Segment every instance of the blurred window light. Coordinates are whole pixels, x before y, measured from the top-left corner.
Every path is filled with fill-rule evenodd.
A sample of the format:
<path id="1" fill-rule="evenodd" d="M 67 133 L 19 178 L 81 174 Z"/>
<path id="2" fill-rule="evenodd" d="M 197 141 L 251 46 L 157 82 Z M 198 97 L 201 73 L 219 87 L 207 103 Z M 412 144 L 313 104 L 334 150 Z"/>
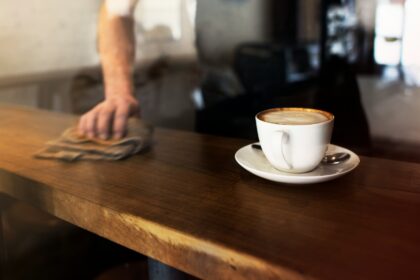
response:
<path id="1" fill-rule="evenodd" d="M 403 55 L 402 59 L 403 65 L 411 65 L 420 66 L 420 54 L 419 50 L 420 42 L 419 30 L 420 24 L 420 18 L 419 14 L 420 10 L 420 0 L 407 0 L 406 5 L 406 9 L 404 29 L 403 40 Z"/>
<path id="2" fill-rule="evenodd" d="M 400 38 L 402 35 L 403 27 L 404 9 L 402 5 L 396 4 L 383 3 L 378 6 L 376 14 L 376 29 L 375 31 L 377 36 L 392 37 L 396 37 Z"/>
<path id="3" fill-rule="evenodd" d="M 397 40 L 393 41 L 387 41 L 387 39 L 382 37 L 376 37 L 375 39 L 374 46 L 375 50 L 374 57 L 375 55 L 375 60 L 378 64 L 389 65 L 397 65 L 400 63 L 401 53 L 401 41 Z"/>
<path id="4" fill-rule="evenodd" d="M 378 64 L 391 65 L 398 65 L 401 61 L 402 43 L 401 43 L 403 34 L 404 24 L 404 9 L 403 5 L 383 2 L 378 5 L 376 15 L 375 40 L 374 47 L 375 49 L 374 54 L 375 60 Z"/>
<path id="5" fill-rule="evenodd" d="M 404 78 L 407 85 L 414 86 L 420 86 L 420 55 L 419 51 L 420 41 L 420 37 L 418 34 L 418 28 L 420 25 L 420 16 L 417 14 L 420 10 L 420 0 L 407 0 L 405 8 L 406 8 L 405 13 L 404 25 L 403 42 L 402 61 L 404 72 Z"/>

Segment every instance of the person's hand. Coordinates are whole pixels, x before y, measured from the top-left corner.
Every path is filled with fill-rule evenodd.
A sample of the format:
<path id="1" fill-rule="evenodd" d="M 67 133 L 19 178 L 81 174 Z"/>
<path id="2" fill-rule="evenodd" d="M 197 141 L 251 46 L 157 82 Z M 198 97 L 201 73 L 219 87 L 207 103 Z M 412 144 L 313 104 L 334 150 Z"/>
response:
<path id="1" fill-rule="evenodd" d="M 133 116 L 138 117 L 139 115 L 139 105 L 137 100 L 131 95 L 127 95 L 125 96 L 115 96 L 107 98 L 81 117 L 78 126 L 78 130 L 79 134 L 92 138 L 98 137 L 102 139 L 108 139 L 112 137 L 115 139 L 119 139 L 123 137 L 126 132 L 128 118 Z"/>

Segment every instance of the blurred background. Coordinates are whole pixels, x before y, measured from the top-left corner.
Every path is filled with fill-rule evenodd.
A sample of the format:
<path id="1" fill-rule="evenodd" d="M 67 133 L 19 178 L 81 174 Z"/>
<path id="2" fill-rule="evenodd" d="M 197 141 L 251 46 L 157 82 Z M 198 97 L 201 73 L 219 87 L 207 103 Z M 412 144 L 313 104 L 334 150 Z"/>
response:
<path id="1" fill-rule="evenodd" d="M 256 140 L 254 116 L 259 111 L 274 107 L 297 106 L 314 107 L 330 111 L 337 117 L 332 142 L 353 149 L 360 154 L 407 161 L 420 162 L 420 42 L 417 29 L 420 25 L 420 0 L 141 0 L 135 12 L 137 45 L 135 79 L 136 94 L 140 102 L 143 118 L 157 126 Z M 96 47 L 96 27 L 101 0 L 78 0 L 66 1 L 44 0 L 0 1 L 0 103 L 26 106 L 81 115 L 103 99 L 103 83 L 98 53 Z M 30 270 L 33 279 L 43 279 L 47 270 L 51 279 L 90 279 L 116 260 L 102 257 L 109 251 L 121 263 L 131 259 L 142 259 L 139 255 L 123 252 L 121 248 L 75 228 L 26 206 L 0 197 L 4 211 L 2 217 L 1 253 L 2 275 L 10 279 L 26 279 Z M 79 246 L 68 248 L 72 241 L 76 239 Z M 41 269 L 46 262 L 50 265 L 48 270 Z M 56 256 L 68 256 L 62 260 Z M 122 278 L 120 269 L 118 279 Z"/>
<path id="2" fill-rule="evenodd" d="M 143 118 L 159 126 L 251 139 L 256 139 L 253 115 L 260 110 L 278 106 L 298 106 L 315 107 L 332 111 L 338 117 L 333 142 L 353 148 L 362 153 L 413 160 L 419 157 L 420 125 L 416 111 L 420 104 L 420 55 L 415 51 L 420 40 L 415 31 L 419 23 L 420 0 L 314 0 L 284 1 L 266 0 L 170 0 L 163 1 L 141 0 L 136 10 L 137 63 L 135 76 L 136 92 L 142 106 Z M 18 0 L 11 2 L 0 2 L 0 102 L 17 104 L 81 115 L 103 98 L 103 88 L 99 59 L 96 47 L 96 26 L 101 0 L 60 2 L 49 0 Z"/>

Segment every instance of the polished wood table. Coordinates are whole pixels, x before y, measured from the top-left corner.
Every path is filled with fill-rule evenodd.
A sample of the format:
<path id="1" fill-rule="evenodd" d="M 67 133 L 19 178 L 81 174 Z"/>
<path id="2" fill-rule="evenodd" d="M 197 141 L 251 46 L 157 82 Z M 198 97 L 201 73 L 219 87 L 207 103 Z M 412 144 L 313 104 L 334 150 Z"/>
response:
<path id="1" fill-rule="evenodd" d="M 337 180 L 322 184 L 297 186 L 273 183 L 251 175 L 237 165 L 234 159 L 234 151 L 249 142 L 243 140 L 217 137 L 167 129 L 156 129 L 154 148 L 124 161 L 114 162 L 85 162 L 69 163 L 35 159 L 31 156 L 48 140 L 59 136 L 60 132 L 77 120 L 73 116 L 16 107 L 0 107 L 0 191 L 43 210 L 73 224 L 167 264 L 201 278 L 218 279 L 420 279 L 420 165 L 416 164 L 375 158 L 361 157 L 361 164 L 355 171 Z"/>

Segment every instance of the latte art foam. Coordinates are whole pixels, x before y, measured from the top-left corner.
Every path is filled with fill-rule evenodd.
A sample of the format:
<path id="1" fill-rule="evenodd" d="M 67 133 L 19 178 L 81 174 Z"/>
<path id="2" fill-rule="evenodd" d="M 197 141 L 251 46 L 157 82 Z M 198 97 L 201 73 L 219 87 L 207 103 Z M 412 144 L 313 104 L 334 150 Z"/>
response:
<path id="1" fill-rule="evenodd" d="M 288 110 L 286 111 L 276 111 L 268 112 L 264 114 L 260 117 L 263 121 L 277 124 L 294 125 L 312 124 L 324 122 L 330 120 L 327 116 L 321 113 L 309 111 L 298 111 Z"/>

